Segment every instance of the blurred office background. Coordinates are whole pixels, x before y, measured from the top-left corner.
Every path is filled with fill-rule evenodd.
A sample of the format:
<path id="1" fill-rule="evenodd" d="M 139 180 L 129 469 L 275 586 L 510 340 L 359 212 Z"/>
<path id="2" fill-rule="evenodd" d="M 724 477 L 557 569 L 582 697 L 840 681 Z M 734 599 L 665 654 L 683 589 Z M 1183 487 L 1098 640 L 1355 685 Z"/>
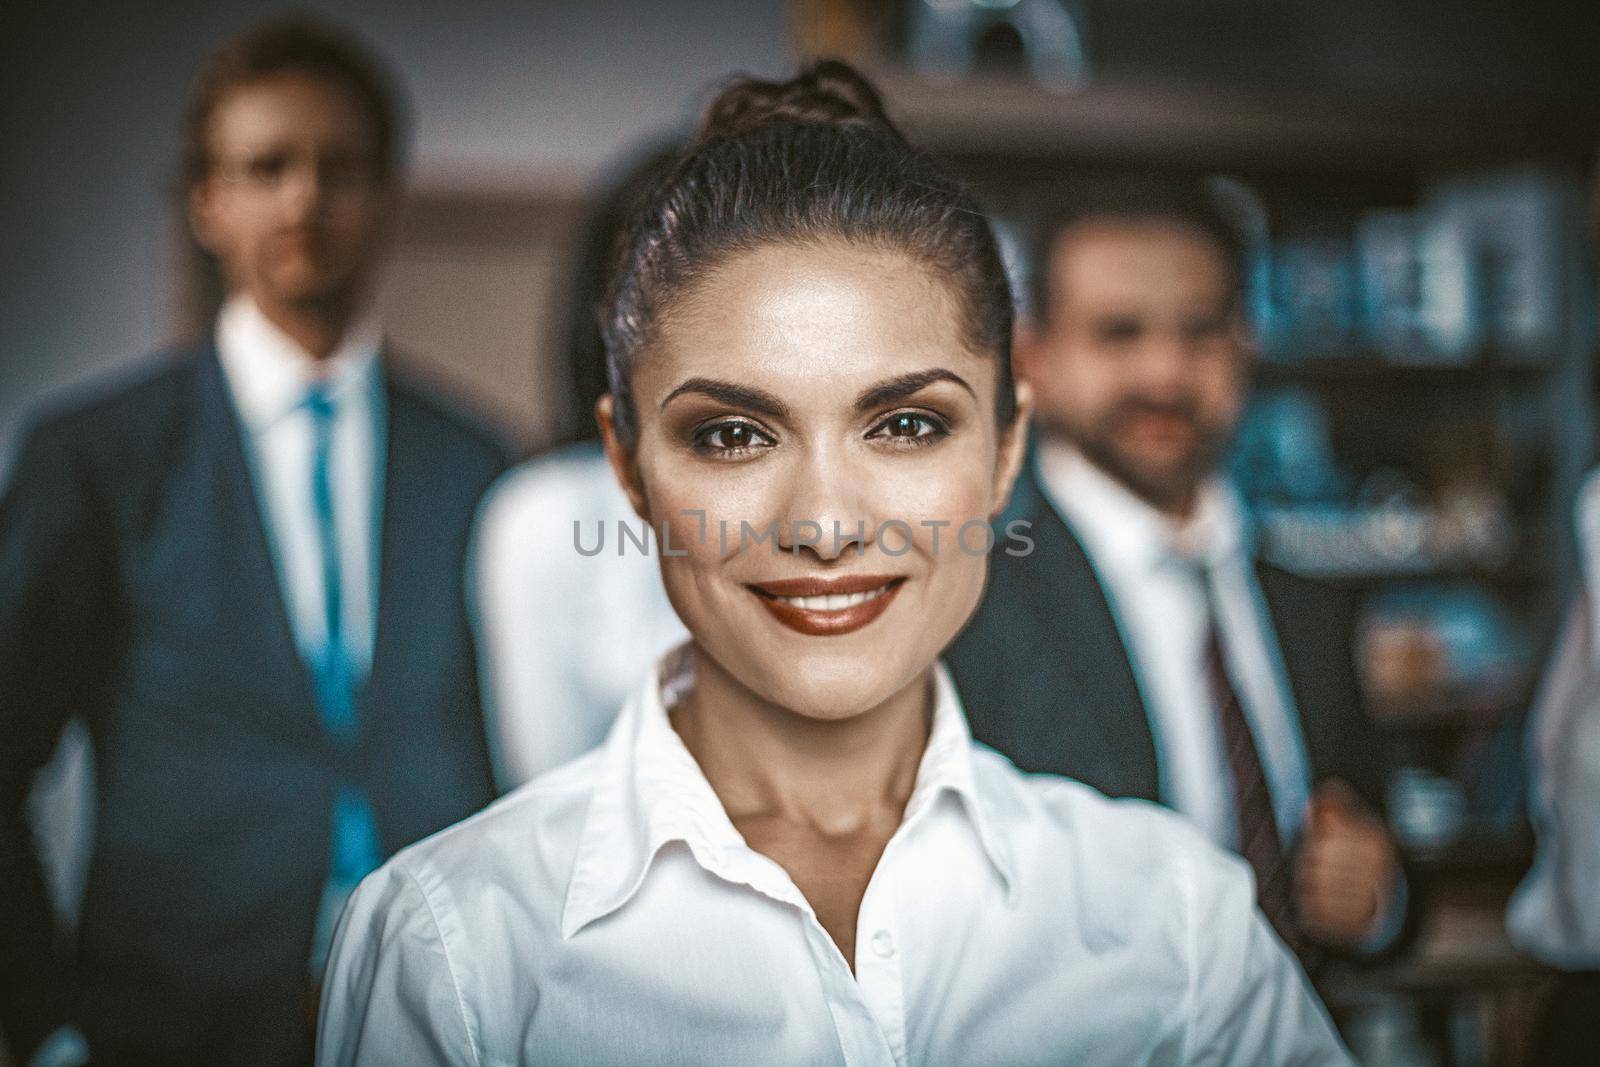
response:
<path id="1" fill-rule="evenodd" d="M 589 205 L 618 167 L 685 131 L 712 81 L 737 70 L 780 76 L 803 54 L 840 53 L 873 70 L 906 128 L 969 176 L 1012 239 L 1022 235 L 1051 180 L 1086 170 L 1140 167 L 1211 176 L 1252 240 L 1250 303 L 1262 350 L 1258 392 L 1233 462 L 1279 563 L 1356 587 L 1368 605 L 1359 661 L 1397 768 L 1389 799 L 1427 906 L 1421 934 L 1407 958 L 1372 973 L 1334 977 L 1325 991 L 1356 1050 L 1372 1063 L 1515 1063 L 1544 978 L 1506 944 L 1503 903 L 1532 856 L 1522 807 L 1521 720 L 1562 599 L 1574 577 L 1571 496 L 1595 457 L 1595 300 L 1588 177 L 1600 131 L 1600 5 L 1590 0 L 899 0 L 731 0 L 430 4 L 343 0 L 310 5 L 366 37 L 404 76 L 416 115 L 412 193 L 380 303 L 399 346 L 494 415 L 527 451 L 587 433 L 589 413 L 573 401 L 584 372 L 565 365 L 568 277 Z M 190 75 L 219 40 L 280 7 L 235 0 L 153 4 L 24 3 L 0 13 L 0 469 L 6 469 L 26 409 L 44 395 L 203 328 L 214 292 L 175 201 L 179 116 Z M 71 796 L 87 769 L 68 761 L 54 797 Z M 71 848 L 60 863 L 71 897 Z"/>

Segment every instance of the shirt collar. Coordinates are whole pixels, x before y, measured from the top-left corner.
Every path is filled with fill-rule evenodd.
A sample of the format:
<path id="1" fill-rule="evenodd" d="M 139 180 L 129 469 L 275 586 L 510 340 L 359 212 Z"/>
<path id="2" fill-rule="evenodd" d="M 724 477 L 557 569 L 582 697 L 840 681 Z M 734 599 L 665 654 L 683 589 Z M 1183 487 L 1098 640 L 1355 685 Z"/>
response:
<path id="1" fill-rule="evenodd" d="M 996 874 L 1005 886 L 1008 901 L 1014 898 L 1016 883 L 1014 861 L 1004 837 L 998 831 L 996 805 L 976 775 L 973 742 L 965 712 L 952 678 L 942 662 L 934 664 L 934 710 L 929 739 L 919 766 L 917 779 L 903 819 L 903 826 L 929 816 L 940 799 L 949 794 L 958 800 Z"/>
<path id="2" fill-rule="evenodd" d="M 375 318 L 369 315 L 356 321 L 326 360 L 316 360 L 288 335 L 265 316 L 249 296 L 237 293 L 224 304 L 217 321 L 216 336 L 218 355 L 241 418 L 252 433 L 262 432 L 302 404 L 311 385 L 320 382 L 327 384 L 329 395 L 336 403 L 370 390 L 376 385 L 377 357 L 382 338 Z"/>
<path id="3" fill-rule="evenodd" d="M 1231 561 L 1247 558 L 1252 554 L 1253 547 L 1243 501 L 1232 484 L 1219 477 L 1212 477 L 1201 487 L 1195 510 L 1188 520 L 1172 534 L 1173 549 L 1187 559 L 1212 567 Z"/>
<path id="4" fill-rule="evenodd" d="M 1147 573 L 1177 559 L 1210 566 L 1249 556 L 1253 550 L 1244 505 L 1235 488 L 1224 478 L 1213 475 L 1201 485 L 1194 513 L 1178 528 L 1156 509 L 1089 460 L 1074 446 L 1060 441 L 1044 441 L 1038 447 L 1036 463 L 1039 480 L 1051 505 L 1074 528 L 1097 563 L 1137 574 Z"/>
<path id="5" fill-rule="evenodd" d="M 644 685 L 626 705 L 599 752 L 597 776 L 563 907 L 562 936 L 568 939 L 593 922 L 625 906 L 641 886 L 658 854 L 668 845 L 682 843 L 699 866 L 726 881 L 745 884 L 766 895 L 810 913 L 810 907 L 777 863 L 749 848 L 669 720 L 667 710 L 692 670 L 692 646 L 685 645 L 663 657 Z M 1011 855 L 994 831 L 995 822 L 974 774 L 971 734 L 954 687 L 942 663 L 935 666 L 935 700 L 932 726 L 901 828 L 931 816 L 937 801 L 947 792 L 959 797 L 982 847 L 1010 895 L 1015 884 Z"/>

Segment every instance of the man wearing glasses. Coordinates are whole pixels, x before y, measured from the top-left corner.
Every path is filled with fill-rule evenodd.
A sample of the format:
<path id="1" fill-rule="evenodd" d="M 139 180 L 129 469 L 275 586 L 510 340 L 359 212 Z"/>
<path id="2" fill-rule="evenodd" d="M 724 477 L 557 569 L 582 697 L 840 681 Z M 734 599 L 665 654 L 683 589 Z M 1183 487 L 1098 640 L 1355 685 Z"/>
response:
<path id="1" fill-rule="evenodd" d="M 463 558 L 478 499 L 505 463 L 496 442 L 396 372 L 366 300 L 399 189 L 402 124 L 386 75 L 352 40 L 320 24 L 297 18 L 263 25 L 222 46 L 196 80 L 185 121 L 184 178 L 193 233 L 221 267 L 227 294 L 211 338 L 43 412 L 27 435 L 0 507 L 0 880 L 0 1026 L 19 1063 L 295 1064 L 308 1061 L 321 960 L 345 894 L 393 851 L 481 808 L 492 789 L 464 598 Z M 25 814 L 29 786 L 71 716 L 88 721 L 96 760 L 95 838 L 75 950 L 63 954 Z"/>

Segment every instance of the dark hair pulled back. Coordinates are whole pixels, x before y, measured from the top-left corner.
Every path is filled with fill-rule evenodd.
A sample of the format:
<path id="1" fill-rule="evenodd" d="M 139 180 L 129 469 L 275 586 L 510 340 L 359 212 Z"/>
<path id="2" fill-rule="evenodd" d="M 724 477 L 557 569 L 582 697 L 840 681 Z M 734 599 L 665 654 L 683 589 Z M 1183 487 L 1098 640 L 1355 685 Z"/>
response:
<path id="1" fill-rule="evenodd" d="M 636 432 L 630 380 L 634 364 L 672 300 L 731 256 L 774 243 L 805 244 L 833 239 L 904 252 L 949 284 L 960 305 L 965 345 L 999 360 L 997 416 L 1003 426 L 1013 421 L 1015 398 L 1010 366 L 1013 309 L 1010 292 L 994 236 L 977 202 L 933 157 L 910 144 L 890 121 L 874 88 L 848 64 L 829 60 L 810 65 L 792 80 L 774 83 L 742 76 L 727 85 L 707 108 L 697 139 L 649 196 L 618 248 L 610 285 L 600 313 L 615 428 L 625 442 Z"/>

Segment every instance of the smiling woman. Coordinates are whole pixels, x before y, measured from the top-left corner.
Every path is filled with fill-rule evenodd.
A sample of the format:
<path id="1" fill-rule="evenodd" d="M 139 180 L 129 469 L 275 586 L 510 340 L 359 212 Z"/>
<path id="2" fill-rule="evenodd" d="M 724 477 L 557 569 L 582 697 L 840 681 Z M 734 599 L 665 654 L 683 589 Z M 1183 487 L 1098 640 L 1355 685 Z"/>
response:
<path id="1" fill-rule="evenodd" d="M 1343 1052 L 1296 966 L 1253 907 L 1249 873 L 1172 817 L 1139 802 L 1112 802 L 1067 780 L 1025 775 L 970 739 L 958 696 L 936 659 L 981 598 L 988 559 L 965 535 L 1002 511 L 1024 447 L 1029 398 L 1009 377 L 1011 304 L 987 222 L 964 190 L 890 125 L 872 89 L 848 67 L 827 62 L 784 84 L 736 81 L 712 104 L 700 137 L 650 198 L 621 249 L 604 314 L 611 392 L 597 408 L 610 460 L 636 511 L 659 531 L 663 584 L 692 639 L 644 682 L 600 750 L 533 781 L 485 813 L 403 853 L 361 886 L 343 919 L 326 986 L 319 1060 L 325 1063 L 776 1063 L 1344 1062 Z M 761 539 L 721 537 L 727 529 L 773 531 Z"/>
<path id="2" fill-rule="evenodd" d="M 678 716 L 690 722 L 709 701 L 719 707 L 742 692 L 813 719 L 850 720 L 890 702 L 921 708 L 928 666 L 963 624 L 981 595 L 986 559 L 954 550 L 954 529 L 1000 510 L 1017 460 L 1022 423 L 1000 424 L 994 416 L 1000 354 L 972 350 L 961 328 L 960 296 L 902 251 L 826 236 L 805 244 L 775 243 L 733 254 L 681 293 L 632 372 L 629 440 L 618 436 L 619 389 L 600 407 L 615 466 L 639 514 L 657 523 L 703 510 L 712 526 L 776 528 L 775 552 L 691 539 L 684 555 L 661 559 L 666 592 L 700 649 L 696 688 Z M 830 611 L 779 603 L 780 586 L 799 581 L 815 593 L 882 592 L 872 604 Z M 917 714 L 889 715 L 921 730 Z M 818 632 L 851 639 L 816 642 Z M 951 530 L 935 551 L 933 536 Z"/>

